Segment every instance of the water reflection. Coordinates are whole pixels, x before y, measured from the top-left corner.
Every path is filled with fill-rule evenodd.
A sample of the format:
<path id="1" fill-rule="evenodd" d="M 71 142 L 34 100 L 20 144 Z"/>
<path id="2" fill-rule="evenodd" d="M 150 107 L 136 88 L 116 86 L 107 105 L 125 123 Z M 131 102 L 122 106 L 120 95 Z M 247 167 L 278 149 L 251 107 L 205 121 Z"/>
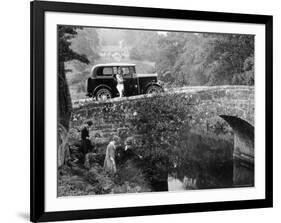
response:
<path id="1" fill-rule="evenodd" d="M 197 189 L 197 179 L 195 179 L 189 178 L 185 176 L 182 181 L 176 178 L 175 176 L 169 175 L 168 178 L 168 191 L 177 191 L 186 190 Z"/>
<path id="2" fill-rule="evenodd" d="M 185 148 L 183 148 L 181 163 L 176 164 L 174 170 L 170 172 L 167 178 L 168 190 L 171 191 L 176 191 L 198 189 L 225 188 L 234 187 L 233 178 L 234 174 L 238 171 L 235 167 L 232 154 L 233 148 L 233 144 L 230 140 L 226 140 L 222 138 L 207 137 L 199 134 L 190 133 L 185 144 Z M 253 186 L 254 172 L 253 168 L 246 168 L 244 165 L 243 169 L 239 168 L 240 174 L 248 176 L 244 180 L 242 179 L 239 186 Z M 250 177 L 252 180 L 248 181 Z"/>
<path id="3" fill-rule="evenodd" d="M 168 191 L 180 191 L 185 190 L 183 183 L 183 182 L 173 176 L 170 176 L 169 174 L 168 179 Z"/>

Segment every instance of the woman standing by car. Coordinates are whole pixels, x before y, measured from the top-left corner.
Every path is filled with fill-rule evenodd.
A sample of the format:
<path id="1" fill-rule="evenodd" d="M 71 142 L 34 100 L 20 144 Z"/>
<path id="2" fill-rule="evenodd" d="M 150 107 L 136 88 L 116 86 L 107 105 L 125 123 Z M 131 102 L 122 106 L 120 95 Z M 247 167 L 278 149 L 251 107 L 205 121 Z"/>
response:
<path id="1" fill-rule="evenodd" d="M 118 67 L 117 69 L 117 73 L 116 77 L 117 81 L 117 89 L 119 93 L 119 97 L 123 97 L 124 85 L 123 75 L 121 67 Z"/>

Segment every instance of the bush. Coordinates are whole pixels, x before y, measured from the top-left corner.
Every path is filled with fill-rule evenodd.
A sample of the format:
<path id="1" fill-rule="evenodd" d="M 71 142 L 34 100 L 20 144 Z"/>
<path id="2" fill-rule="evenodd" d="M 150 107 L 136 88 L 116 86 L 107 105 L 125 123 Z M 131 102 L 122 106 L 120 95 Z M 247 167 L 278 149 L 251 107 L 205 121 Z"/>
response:
<path id="1" fill-rule="evenodd" d="M 131 127 L 130 131 L 132 135 L 138 135 L 137 144 L 135 151 L 141 157 L 142 169 L 151 180 L 156 179 L 161 180 L 165 178 L 167 173 L 173 168 L 175 162 L 180 158 L 181 150 L 180 142 L 182 133 L 187 131 L 189 129 L 188 120 L 189 120 L 188 109 L 189 100 L 182 95 L 173 94 L 171 95 L 159 95 L 140 102 L 141 106 L 137 105 L 137 110 L 133 113 L 137 114 L 129 117 L 127 121 L 130 123 Z"/>
<path id="2" fill-rule="evenodd" d="M 100 165 L 96 163 L 88 170 L 82 167 L 73 167 L 63 166 L 59 168 L 58 175 L 58 196 L 70 196 L 91 195 L 98 194 L 121 193 L 131 193 L 144 192 L 151 191 L 150 186 L 147 182 L 144 176 L 138 167 L 135 166 L 133 162 L 128 162 L 123 166 L 121 167 L 115 175 L 107 173 Z"/>
<path id="3" fill-rule="evenodd" d="M 87 173 L 85 177 L 89 183 L 90 182 L 95 188 L 95 193 L 97 194 L 101 194 L 110 193 L 115 185 L 111 177 L 104 171 L 102 167 L 99 167 L 95 166 L 95 167 L 90 169 Z"/>

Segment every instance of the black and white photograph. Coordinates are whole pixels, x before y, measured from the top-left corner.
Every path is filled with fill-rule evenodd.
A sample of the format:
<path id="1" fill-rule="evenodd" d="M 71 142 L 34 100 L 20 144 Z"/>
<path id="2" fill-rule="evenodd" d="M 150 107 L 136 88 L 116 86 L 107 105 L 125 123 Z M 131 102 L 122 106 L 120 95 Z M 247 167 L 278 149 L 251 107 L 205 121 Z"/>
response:
<path id="1" fill-rule="evenodd" d="M 57 188 L 57 197 L 119 194 L 133 193 L 180 192 L 185 193 L 189 190 L 204 190 L 255 187 L 255 34 L 219 33 L 170 30 L 130 29 L 126 28 L 67 25 L 61 24 L 57 26 L 57 162 Z"/>
<path id="2" fill-rule="evenodd" d="M 172 222 L 259 223 L 279 221 L 281 210 L 281 161 L 281 99 L 281 41 L 281 15 L 281 10 L 276 1 L 248 1 L 198 0 L 194 1 L 178 0 L 173 1 L 153 0 L 71 0 L 15 0 L 3 2 L 1 14 L 1 119 L 1 202 L 1 222 L 63 222 L 107 223 L 112 222 L 127 223 Z"/>

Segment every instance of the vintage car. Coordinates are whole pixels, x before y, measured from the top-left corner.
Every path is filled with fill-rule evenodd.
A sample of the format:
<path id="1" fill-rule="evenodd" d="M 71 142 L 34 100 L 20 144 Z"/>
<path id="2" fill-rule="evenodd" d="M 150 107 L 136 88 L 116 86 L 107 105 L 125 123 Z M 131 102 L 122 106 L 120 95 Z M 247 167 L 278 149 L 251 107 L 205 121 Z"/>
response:
<path id="1" fill-rule="evenodd" d="M 148 94 L 162 92 L 163 89 L 157 79 L 157 74 L 136 74 L 136 65 L 127 63 L 111 63 L 109 64 L 100 64 L 96 65 L 92 68 L 90 76 L 87 81 L 87 96 L 95 98 L 97 100 L 104 100 L 116 97 L 120 96 L 119 95 L 117 88 L 116 74 L 119 67 L 123 70 L 122 71 L 124 82 L 124 91 L 123 93 L 125 97 L 136 95 L 144 94 Z"/>

